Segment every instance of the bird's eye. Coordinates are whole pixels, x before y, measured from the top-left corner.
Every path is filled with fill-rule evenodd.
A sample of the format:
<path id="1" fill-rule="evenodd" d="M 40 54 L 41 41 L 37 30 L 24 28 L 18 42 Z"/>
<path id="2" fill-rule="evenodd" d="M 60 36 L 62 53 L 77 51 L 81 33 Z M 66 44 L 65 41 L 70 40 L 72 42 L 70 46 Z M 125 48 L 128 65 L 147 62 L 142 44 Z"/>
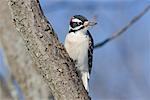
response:
<path id="1" fill-rule="evenodd" d="M 83 23 L 81 22 L 77 23 L 80 25 Z"/>
<path id="2" fill-rule="evenodd" d="M 73 25 L 74 27 L 78 26 L 78 23 L 74 22 Z"/>
<path id="3" fill-rule="evenodd" d="M 78 24 L 79 27 L 82 23 L 83 22 L 81 22 L 76 23 Z"/>
<path id="4" fill-rule="evenodd" d="M 71 22 L 70 24 L 72 28 L 74 28 L 80 25 L 76 22 Z"/>
<path id="5" fill-rule="evenodd" d="M 82 25 L 82 22 L 72 22 L 71 20 L 70 25 L 73 29 L 74 28 L 78 26 Z"/>

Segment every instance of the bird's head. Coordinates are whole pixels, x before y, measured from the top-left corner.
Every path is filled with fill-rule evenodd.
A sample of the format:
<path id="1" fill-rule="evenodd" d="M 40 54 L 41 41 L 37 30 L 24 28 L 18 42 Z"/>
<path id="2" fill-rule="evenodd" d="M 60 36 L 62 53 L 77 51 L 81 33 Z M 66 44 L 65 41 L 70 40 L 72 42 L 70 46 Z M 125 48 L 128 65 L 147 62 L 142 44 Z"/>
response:
<path id="1" fill-rule="evenodd" d="M 76 15 L 72 17 L 70 21 L 69 32 L 73 32 L 82 31 L 86 31 L 92 26 L 96 25 L 97 23 L 93 21 L 87 21 L 89 20 L 85 17 L 81 15 Z"/>

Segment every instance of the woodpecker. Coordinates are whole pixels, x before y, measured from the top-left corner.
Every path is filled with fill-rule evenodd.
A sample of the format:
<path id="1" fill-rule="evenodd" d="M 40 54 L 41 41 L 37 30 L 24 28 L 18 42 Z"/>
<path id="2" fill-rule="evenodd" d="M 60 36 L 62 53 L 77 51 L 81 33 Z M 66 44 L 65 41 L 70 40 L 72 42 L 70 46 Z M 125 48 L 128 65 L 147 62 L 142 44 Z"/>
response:
<path id="1" fill-rule="evenodd" d="M 66 36 L 65 41 L 65 46 L 66 50 L 71 58 L 75 61 L 75 66 L 76 66 L 83 83 L 84 86 L 88 93 L 89 91 L 89 84 L 88 86 L 91 71 L 92 65 L 93 54 L 93 50 L 94 42 L 92 37 L 89 31 L 87 30 L 92 26 L 93 26 L 97 24 L 96 22 L 88 21 L 89 20 L 85 17 L 81 15 L 76 15 L 71 18 L 69 28 L 69 32 Z"/>

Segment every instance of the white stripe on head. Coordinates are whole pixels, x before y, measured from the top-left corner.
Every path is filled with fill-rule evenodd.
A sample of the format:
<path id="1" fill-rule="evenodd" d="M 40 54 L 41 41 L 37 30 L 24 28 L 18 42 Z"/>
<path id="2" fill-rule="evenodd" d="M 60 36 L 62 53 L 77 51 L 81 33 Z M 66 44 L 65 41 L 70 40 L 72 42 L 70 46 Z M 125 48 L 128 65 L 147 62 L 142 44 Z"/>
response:
<path id="1" fill-rule="evenodd" d="M 82 22 L 82 21 L 76 18 L 72 19 L 72 22 Z"/>

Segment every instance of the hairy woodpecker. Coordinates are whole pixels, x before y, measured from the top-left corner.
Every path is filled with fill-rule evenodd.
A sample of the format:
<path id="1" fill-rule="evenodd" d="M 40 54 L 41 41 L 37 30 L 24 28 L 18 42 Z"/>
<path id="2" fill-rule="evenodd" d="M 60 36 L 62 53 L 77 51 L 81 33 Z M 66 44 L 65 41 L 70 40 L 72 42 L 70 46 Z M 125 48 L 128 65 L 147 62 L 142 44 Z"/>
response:
<path id="1" fill-rule="evenodd" d="M 75 63 L 84 86 L 87 91 L 88 92 L 89 92 L 89 88 L 88 84 L 90 76 L 89 78 L 89 76 L 91 72 L 92 64 L 93 54 L 93 50 L 94 42 L 92 37 L 89 31 L 88 30 L 90 27 L 96 25 L 96 22 L 88 21 L 84 16 L 78 15 L 76 15 L 71 18 L 69 28 L 69 32 L 66 36 L 65 43 L 65 47 L 69 55 L 76 63 Z"/>

